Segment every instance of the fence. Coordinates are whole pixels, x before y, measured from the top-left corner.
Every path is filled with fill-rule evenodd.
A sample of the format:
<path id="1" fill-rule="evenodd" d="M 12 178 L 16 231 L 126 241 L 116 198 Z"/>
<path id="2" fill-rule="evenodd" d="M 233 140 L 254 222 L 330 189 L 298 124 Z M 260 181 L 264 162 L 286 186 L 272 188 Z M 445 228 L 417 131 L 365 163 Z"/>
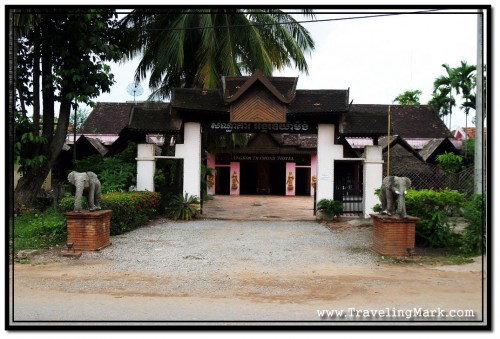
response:
<path id="1" fill-rule="evenodd" d="M 474 169 L 472 165 L 455 174 L 446 173 L 437 165 L 428 164 L 428 167 L 424 170 L 421 169 L 417 170 L 410 168 L 398 168 L 392 170 L 391 175 L 411 178 L 412 184 L 412 188 L 417 189 L 436 189 L 436 190 L 448 188 L 452 190 L 456 190 L 468 196 L 473 194 L 474 190 Z"/>

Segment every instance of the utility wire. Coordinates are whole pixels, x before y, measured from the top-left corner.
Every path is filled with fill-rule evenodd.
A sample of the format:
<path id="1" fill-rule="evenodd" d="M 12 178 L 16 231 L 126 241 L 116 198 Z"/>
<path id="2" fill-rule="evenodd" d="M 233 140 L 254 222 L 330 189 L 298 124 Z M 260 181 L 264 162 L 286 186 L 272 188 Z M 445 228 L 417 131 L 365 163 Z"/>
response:
<path id="1" fill-rule="evenodd" d="M 368 19 L 382 17 L 401 15 L 423 14 L 427 14 L 435 12 L 441 9 L 432 9 L 430 10 L 411 12 L 384 13 L 373 15 L 367 15 L 351 17 L 336 18 L 322 19 L 302 20 L 290 22 L 262 23 L 247 24 L 235 25 L 229 25 L 197 27 L 179 28 L 160 28 L 130 29 L 132 30 L 155 31 L 160 31 L 195 30 L 227 28 L 238 28 L 247 27 L 264 26 L 287 25 L 293 25 L 307 23 L 329 22 L 334 21 L 356 20 L 363 19 Z M 198 14 L 197 12 L 192 14 Z M 293 13 L 296 14 L 301 14 L 299 13 Z"/>

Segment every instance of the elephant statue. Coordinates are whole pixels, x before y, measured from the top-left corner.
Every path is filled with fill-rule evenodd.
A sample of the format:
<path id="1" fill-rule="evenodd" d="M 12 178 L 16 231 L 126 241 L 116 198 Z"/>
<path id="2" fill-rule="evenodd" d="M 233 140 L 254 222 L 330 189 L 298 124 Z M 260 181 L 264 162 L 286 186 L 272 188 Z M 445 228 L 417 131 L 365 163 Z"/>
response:
<path id="1" fill-rule="evenodd" d="M 100 210 L 101 184 L 96 174 L 92 172 L 80 172 L 72 171 L 68 176 L 68 181 L 76 187 L 75 199 L 74 208 L 74 212 L 82 212 L 82 194 L 86 193 L 88 211 Z"/>
<path id="2" fill-rule="evenodd" d="M 406 177 L 388 176 L 383 179 L 381 189 L 381 193 L 380 195 L 382 210 L 381 214 L 391 215 L 395 213 L 403 218 L 407 218 L 408 216 L 406 212 L 405 197 L 407 190 L 411 185 L 411 180 Z M 395 205 L 397 206 L 395 211 Z"/>

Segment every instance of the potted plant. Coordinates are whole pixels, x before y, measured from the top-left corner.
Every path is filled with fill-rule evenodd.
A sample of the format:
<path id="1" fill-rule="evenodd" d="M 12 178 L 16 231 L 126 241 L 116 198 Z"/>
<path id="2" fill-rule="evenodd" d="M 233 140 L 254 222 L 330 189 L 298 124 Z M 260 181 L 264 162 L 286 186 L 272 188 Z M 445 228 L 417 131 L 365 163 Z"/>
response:
<path id="1" fill-rule="evenodd" d="M 342 202 L 333 200 L 334 199 L 321 199 L 317 204 L 317 211 L 321 212 L 321 214 L 320 219 L 329 220 L 333 220 L 333 218 L 338 216 L 342 214 L 343 212 L 343 206 Z"/>

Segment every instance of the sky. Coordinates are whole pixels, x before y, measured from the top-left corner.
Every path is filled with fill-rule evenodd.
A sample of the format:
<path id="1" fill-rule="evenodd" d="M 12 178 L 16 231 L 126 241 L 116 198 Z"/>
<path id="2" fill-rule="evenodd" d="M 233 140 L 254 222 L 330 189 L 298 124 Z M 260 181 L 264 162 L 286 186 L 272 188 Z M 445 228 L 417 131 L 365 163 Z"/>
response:
<path id="1" fill-rule="evenodd" d="M 356 14 L 338 13 L 317 14 L 315 18 L 321 22 L 301 23 L 310 32 L 316 47 L 307 57 L 309 69 L 308 75 L 295 69 L 287 69 L 274 73 L 275 76 L 286 76 L 299 77 L 297 89 L 350 89 L 350 99 L 355 104 L 391 104 L 398 95 L 408 90 L 422 90 L 421 103 L 425 104 L 431 99 L 434 79 L 447 73 L 441 64 L 448 64 L 452 67 L 459 67 L 461 60 L 476 66 L 477 54 L 477 14 L 465 14 L 472 11 L 441 11 L 425 14 L 410 14 L 375 17 L 375 11 L 364 10 L 360 7 L 355 9 Z M 109 93 L 103 93 L 95 101 L 122 102 L 135 99 L 126 90 L 127 85 L 134 81 L 134 75 L 139 59 L 111 65 L 116 82 Z M 458 103 L 453 111 L 451 129 L 465 126 L 465 116 Z M 148 86 L 148 78 L 140 83 L 144 90 L 143 95 L 137 96 L 135 100 L 145 100 L 151 91 Z M 471 122 L 475 111 L 468 118 L 468 126 L 472 126 Z M 297 20 L 309 20 L 301 16 L 297 16 Z M 320 21 L 329 19 L 342 19 L 331 21 Z M 422 10 L 408 10 L 413 12 Z"/>

